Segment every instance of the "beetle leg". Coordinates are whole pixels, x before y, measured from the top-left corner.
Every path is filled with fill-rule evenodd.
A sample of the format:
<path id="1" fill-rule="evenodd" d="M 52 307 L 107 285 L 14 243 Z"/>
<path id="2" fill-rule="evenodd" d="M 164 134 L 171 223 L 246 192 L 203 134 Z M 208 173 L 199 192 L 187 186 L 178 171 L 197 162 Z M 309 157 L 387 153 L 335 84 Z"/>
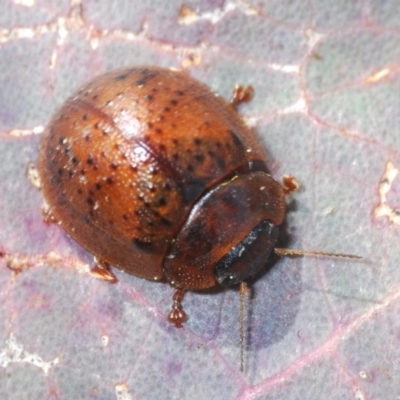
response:
<path id="1" fill-rule="evenodd" d="M 176 328 L 181 328 L 183 323 L 187 320 L 187 315 L 185 311 L 183 310 L 182 303 L 183 298 L 186 291 L 181 289 L 179 289 L 174 293 L 173 298 L 173 302 L 171 310 L 167 317 L 168 321 L 174 324 Z"/>
<path id="2" fill-rule="evenodd" d="M 97 261 L 96 265 L 92 267 L 90 272 L 92 276 L 106 281 L 111 283 L 115 283 L 118 281 L 116 277 L 111 270 L 109 264 L 105 262 L 99 261 Z"/>
<path id="3" fill-rule="evenodd" d="M 243 103 L 248 102 L 253 98 L 254 90 L 252 86 L 250 86 L 244 87 L 240 85 L 235 85 L 232 98 L 230 102 L 231 106 L 234 108 Z"/>

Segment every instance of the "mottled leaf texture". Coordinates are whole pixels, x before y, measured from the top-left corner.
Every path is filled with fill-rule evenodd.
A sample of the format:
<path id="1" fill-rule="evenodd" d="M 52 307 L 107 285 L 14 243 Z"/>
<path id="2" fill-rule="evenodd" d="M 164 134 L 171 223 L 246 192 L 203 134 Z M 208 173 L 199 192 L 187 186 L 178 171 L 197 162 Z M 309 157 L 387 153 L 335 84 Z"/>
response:
<path id="1" fill-rule="evenodd" d="M 395 175 L 400 166 L 400 9 L 398 0 L 202 0 L 134 0 L 1 0 L 0 11 L 0 399 L 62 399 L 396 399 L 400 394 L 400 177 Z M 288 198 L 288 211 L 282 236 L 282 245 L 292 248 L 361 254 L 362 260 L 305 257 L 277 259 L 271 269 L 254 282 L 247 298 L 244 374 L 240 372 L 239 324 L 239 294 L 236 289 L 210 293 L 188 293 L 183 303 L 190 319 L 181 330 L 166 322 L 173 291 L 167 284 L 149 282 L 115 270 L 119 283 L 111 284 L 95 278 L 88 271 L 94 260 L 56 225 L 44 224 L 42 212 L 43 197 L 36 185 L 35 168 L 41 134 L 55 109 L 85 81 L 105 71 L 137 64 L 153 64 L 184 69 L 227 99 L 236 83 L 254 86 L 255 98 L 239 110 L 267 150 L 270 173 L 277 179 L 288 173 L 294 175 L 301 188 Z"/>

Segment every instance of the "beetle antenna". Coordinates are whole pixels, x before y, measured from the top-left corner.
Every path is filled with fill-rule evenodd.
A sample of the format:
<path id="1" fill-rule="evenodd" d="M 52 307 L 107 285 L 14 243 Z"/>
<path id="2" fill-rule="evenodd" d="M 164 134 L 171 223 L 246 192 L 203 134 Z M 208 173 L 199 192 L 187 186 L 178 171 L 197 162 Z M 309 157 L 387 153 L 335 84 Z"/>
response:
<path id="1" fill-rule="evenodd" d="M 285 248 L 275 248 L 274 251 L 278 256 L 315 256 L 332 257 L 347 258 L 360 259 L 363 257 L 359 256 L 350 254 L 339 253 L 325 252 L 321 251 L 301 250 L 297 250 Z"/>
<path id="2" fill-rule="evenodd" d="M 244 320 L 245 302 L 246 296 L 248 289 L 247 283 L 243 281 L 240 284 L 240 312 L 239 316 L 240 334 L 240 370 L 243 374 L 244 366 L 244 347 L 245 343 L 244 326 Z"/>

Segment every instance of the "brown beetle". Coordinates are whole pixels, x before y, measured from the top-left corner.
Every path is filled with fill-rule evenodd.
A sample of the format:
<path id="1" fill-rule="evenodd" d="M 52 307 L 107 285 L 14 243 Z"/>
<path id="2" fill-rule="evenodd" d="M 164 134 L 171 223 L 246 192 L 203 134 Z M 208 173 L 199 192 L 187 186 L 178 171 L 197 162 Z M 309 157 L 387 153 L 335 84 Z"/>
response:
<path id="1" fill-rule="evenodd" d="M 145 66 L 111 72 L 94 79 L 72 96 L 54 116 L 42 139 L 39 156 L 39 170 L 44 196 L 56 221 L 81 245 L 95 255 L 102 269 L 111 265 L 143 278 L 156 281 L 167 281 L 177 289 L 169 319 L 178 327 L 187 319 L 181 305 L 184 291 L 206 289 L 217 285 L 228 286 L 237 284 L 256 274 L 263 268 L 275 246 L 279 227 L 285 216 L 284 188 L 267 173 L 265 153 L 252 133 L 244 124 L 231 105 L 216 95 L 205 86 L 184 73 L 156 67 Z M 241 91 L 238 96 L 247 99 Z M 236 98 L 233 105 L 241 101 Z"/>

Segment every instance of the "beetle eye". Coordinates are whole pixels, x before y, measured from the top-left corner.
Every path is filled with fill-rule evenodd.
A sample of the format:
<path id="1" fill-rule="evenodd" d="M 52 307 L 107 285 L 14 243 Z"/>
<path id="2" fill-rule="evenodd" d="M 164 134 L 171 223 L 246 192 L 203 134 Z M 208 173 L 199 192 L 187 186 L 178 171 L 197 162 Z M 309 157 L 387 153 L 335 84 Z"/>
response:
<path id="1" fill-rule="evenodd" d="M 268 221 L 262 221 L 238 244 L 231 249 L 216 265 L 214 269 L 214 277 L 221 286 L 230 286 L 242 282 L 247 278 L 256 274 L 259 270 L 263 268 L 266 263 L 271 252 L 275 246 L 279 231 L 276 225 Z"/>
<path id="2" fill-rule="evenodd" d="M 234 285 L 235 284 L 240 282 L 236 281 L 234 276 L 233 275 L 229 275 L 223 278 L 219 282 L 221 286 L 225 286 L 225 287 Z"/>

